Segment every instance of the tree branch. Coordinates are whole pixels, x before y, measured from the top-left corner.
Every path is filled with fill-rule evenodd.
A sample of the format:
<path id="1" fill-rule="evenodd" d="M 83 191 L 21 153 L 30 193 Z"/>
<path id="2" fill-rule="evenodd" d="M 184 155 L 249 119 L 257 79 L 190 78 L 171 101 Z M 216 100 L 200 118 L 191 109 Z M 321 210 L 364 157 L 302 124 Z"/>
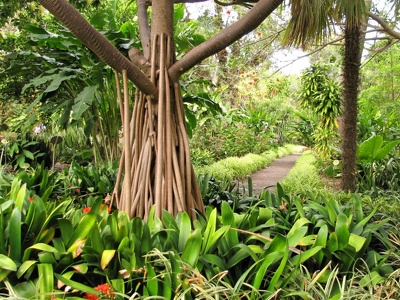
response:
<path id="1" fill-rule="evenodd" d="M 219 52 L 259 26 L 284 0 L 260 0 L 255 6 L 246 13 L 243 17 L 233 24 L 229 26 L 213 37 L 192 49 L 180 60 L 169 68 L 169 75 L 172 81 L 178 80 L 181 75 L 208 57 Z"/>
<path id="2" fill-rule="evenodd" d="M 101 59 L 118 72 L 126 71 L 129 79 L 144 93 L 154 98 L 157 98 L 157 89 L 153 83 L 132 63 L 115 48 L 109 41 L 84 19 L 82 15 L 70 4 L 65 0 L 37 0 L 42 5 L 69 29 L 74 35 L 78 39 L 97 55 Z"/>
<path id="3" fill-rule="evenodd" d="M 381 18 L 377 15 L 374 14 L 370 12 L 368 13 L 369 17 L 370 17 L 378 23 L 387 34 L 399 40 L 400 40 L 400 33 L 396 31 L 389 27 L 389 25 Z"/>
<path id="4" fill-rule="evenodd" d="M 148 8 L 148 4 L 146 0 L 137 0 L 138 17 L 138 21 L 139 31 L 144 57 L 149 60 L 150 46 L 150 31 L 148 19 L 148 14 L 147 12 Z"/>

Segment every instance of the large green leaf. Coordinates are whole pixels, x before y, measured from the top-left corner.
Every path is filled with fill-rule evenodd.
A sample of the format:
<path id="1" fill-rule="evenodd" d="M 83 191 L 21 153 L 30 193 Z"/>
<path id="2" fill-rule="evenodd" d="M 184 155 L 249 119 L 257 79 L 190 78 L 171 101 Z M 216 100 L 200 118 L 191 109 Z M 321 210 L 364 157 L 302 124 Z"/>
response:
<path id="1" fill-rule="evenodd" d="M 180 213 L 179 233 L 178 251 L 182 252 L 188 240 L 188 238 L 191 232 L 191 221 L 187 213 L 185 211 L 184 213 Z"/>
<path id="2" fill-rule="evenodd" d="M 188 238 L 182 254 L 182 259 L 188 263 L 191 266 L 195 267 L 197 264 L 198 259 L 199 259 L 202 242 L 201 230 L 199 229 L 195 229 L 189 236 Z"/>
<path id="3" fill-rule="evenodd" d="M 10 258 L 2 254 L 0 254 L 0 268 L 3 269 L 11 271 L 15 271 L 17 270 L 17 266 L 15 262 Z"/>
<path id="4" fill-rule="evenodd" d="M 86 238 L 94 225 L 95 225 L 96 219 L 96 215 L 94 214 L 88 213 L 90 214 L 85 215 L 80 222 L 72 235 L 72 236 L 67 244 L 67 247 L 71 247 L 77 240 L 81 240 Z"/>
<path id="5" fill-rule="evenodd" d="M 89 86 L 84 88 L 77 96 L 74 101 L 75 104 L 72 107 L 72 116 L 71 114 L 72 119 L 76 120 L 80 119 L 81 115 L 90 107 L 93 102 L 94 101 L 96 92 L 97 92 L 98 87 L 97 85 L 95 86 Z"/>
<path id="6" fill-rule="evenodd" d="M 359 145 L 358 153 L 358 159 L 370 162 L 374 161 L 378 161 L 382 159 L 391 152 L 394 147 L 399 144 L 400 140 L 385 142 L 383 141 L 383 137 L 379 135 L 375 135 L 370 138 Z"/>

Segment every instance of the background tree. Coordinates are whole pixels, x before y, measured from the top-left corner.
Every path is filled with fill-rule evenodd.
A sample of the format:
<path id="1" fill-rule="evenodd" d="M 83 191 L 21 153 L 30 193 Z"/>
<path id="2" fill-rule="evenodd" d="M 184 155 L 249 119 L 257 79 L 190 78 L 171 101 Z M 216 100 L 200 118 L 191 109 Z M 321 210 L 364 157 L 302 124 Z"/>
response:
<path id="1" fill-rule="evenodd" d="M 292 5 L 292 15 L 293 17 L 289 23 L 286 39 L 286 43 L 291 44 L 301 45 L 305 47 L 314 43 L 319 43 L 330 35 L 332 28 L 332 24 L 336 24 L 344 19 L 344 40 L 343 77 L 343 113 L 342 120 L 343 124 L 342 133 L 342 158 L 343 162 L 342 173 L 342 189 L 348 191 L 354 191 L 356 187 L 356 179 L 357 173 L 356 169 L 357 153 L 357 121 L 358 107 L 357 100 L 359 80 L 359 72 L 361 57 L 361 51 L 362 25 L 366 20 L 366 5 L 364 0 L 350 1 L 339 1 L 327 1 L 323 3 L 310 1 L 295 1 Z"/>

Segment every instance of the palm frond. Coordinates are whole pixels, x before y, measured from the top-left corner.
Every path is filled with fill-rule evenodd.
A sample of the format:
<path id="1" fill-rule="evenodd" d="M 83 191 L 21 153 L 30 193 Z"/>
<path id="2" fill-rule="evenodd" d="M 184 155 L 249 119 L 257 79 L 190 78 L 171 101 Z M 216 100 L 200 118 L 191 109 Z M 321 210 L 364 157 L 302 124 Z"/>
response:
<path id="1" fill-rule="evenodd" d="M 293 46 L 300 46 L 304 48 L 314 43 L 319 43 L 331 34 L 331 26 L 334 15 L 332 1 L 333 0 L 292 0 L 291 5 L 291 18 L 284 36 L 283 43 L 284 45 Z"/>

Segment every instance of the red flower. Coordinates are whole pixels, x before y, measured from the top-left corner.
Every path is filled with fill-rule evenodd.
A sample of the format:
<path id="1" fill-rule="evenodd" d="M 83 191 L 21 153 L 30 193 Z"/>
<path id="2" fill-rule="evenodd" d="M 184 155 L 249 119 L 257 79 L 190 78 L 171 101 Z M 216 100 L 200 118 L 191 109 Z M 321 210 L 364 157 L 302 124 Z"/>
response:
<path id="1" fill-rule="evenodd" d="M 107 283 L 103 284 L 101 284 L 95 287 L 94 289 L 98 291 L 103 295 L 109 298 L 109 299 L 113 299 L 114 297 L 114 292 L 111 286 Z M 87 294 L 83 297 L 91 300 L 95 300 L 99 299 L 98 297 L 89 293 L 85 293 Z"/>
<path id="2" fill-rule="evenodd" d="M 99 298 L 97 296 L 87 293 L 86 294 L 83 298 L 91 300 L 98 300 Z"/>
<path id="3" fill-rule="evenodd" d="M 261 36 L 261 32 L 257 32 L 257 36 L 260 37 Z"/>
<path id="4" fill-rule="evenodd" d="M 31 197 L 30 195 L 29 200 L 31 203 L 34 199 L 34 197 L 32 196 Z"/>
<path id="5" fill-rule="evenodd" d="M 228 13 L 228 16 L 231 12 L 232 11 L 228 9 L 226 12 L 227 15 Z"/>
<path id="6" fill-rule="evenodd" d="M 110 207 L 105 204 L 101 204 L 100 209 L 100 211 L 103 211 L 104 208 L 107 208 L 107 210 L 110 214 L 111 210 L 111 207 Z"/>
<path id="7" fill-rule="evenodd" d="M 90 207 L 86 207 L 82 209 L 82 212 L 85 213 L 89 213 L 91 211 L 91 207 L 89 206 Z"/>

